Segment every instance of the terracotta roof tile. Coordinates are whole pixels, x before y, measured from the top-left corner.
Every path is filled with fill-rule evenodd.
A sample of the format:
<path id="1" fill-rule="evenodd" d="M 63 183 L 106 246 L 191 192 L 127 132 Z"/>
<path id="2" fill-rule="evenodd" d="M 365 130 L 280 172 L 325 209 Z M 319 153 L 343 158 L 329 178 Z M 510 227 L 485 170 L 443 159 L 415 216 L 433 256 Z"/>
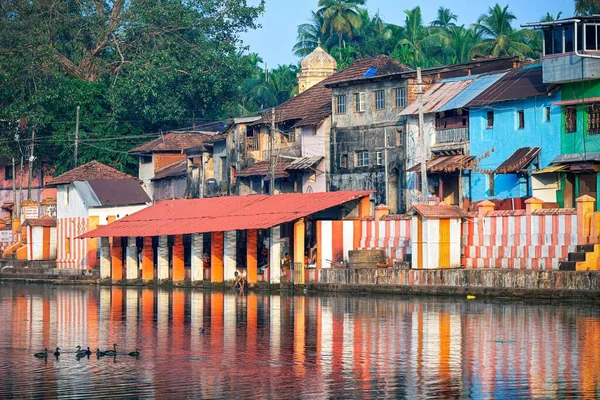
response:
<path id="1" fill-rule="evenodd" d="M 269 161 L 259 161 L 251 166 L 239 172 L 236 176 L 242 178 L 246 177 L 265 176 L 269 175 L 270 165 Z M 282 177 L 288 177 L 289 175 L 286 169 L 292 164 L 292 160 L 284 159 L 279 159 L 276 166 L 275 171 L 275 176 L 279 178 Z"/>
<path id="2" fill-rule="evenodd" d="M 59 185 L 68 184 L 77 181 L 83 181 L 96 180 L 100 179 L 105 180 L 133 179 L 137 181 L 137 178 L 96 161 L 92 161 L 65 173 L 49 181 L 46 185 L 48 187 L 55 187 Z"/>
<path id="3" fill-rule="evenodd" d="M 466 213 L 457 206 L 452 206 L 443 204 L 435 205 L 421 204 L 417 204 L 406 214 L 413 215 L 417 214 L 427 219 L 461 218 L 466 217 Z"/>
<path id="4" fill-rule="evenodd" d="M 209 146 L 222 135 L 208 132 L 188 132 L 184 133 L 180 132 L 171 132 L 167 134 L 145 143 L 129 151 L 130 154 L 138 154 L 164 152 L 180 152 L 187 148 L 204 145 Z"/>
<path id="5" fill-rule="evenodd" d="M 43 217 L 45 218 L 35 219 L 27 219 L 24 223 L 24 225 L 26 225 L 34 227 L 56 227 L 56 219 L 49 217 Z"/>
<path id="6" fill-rule="evenodd" d="M 399 70 L 405 66 L 388 56 L 383 55 L 377 57 L 358 60 L 344 70 L 335 73 L 318 84 L 275 108 L 275 114 L 276 122 L 292 121 L 296 121 L 295 126 L 301 126 L 314 125 L 318 124 L 331 114 L 331 103 L 332 89 L 327 86 L 344 81 L 362 78 L 370 68 L 377 68 L 376 74 L 389 73 L 392 69 Z M 269 109 L 256 124 L 262 124 L 271 123 L 271 112 Z"/>

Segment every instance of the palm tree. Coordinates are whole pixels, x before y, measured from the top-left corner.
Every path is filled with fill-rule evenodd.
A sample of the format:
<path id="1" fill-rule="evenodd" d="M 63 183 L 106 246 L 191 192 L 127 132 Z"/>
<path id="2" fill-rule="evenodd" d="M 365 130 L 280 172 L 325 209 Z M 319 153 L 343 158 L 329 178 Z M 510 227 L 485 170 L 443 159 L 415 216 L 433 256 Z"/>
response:
<path id="1" fill-rule="evenodd" d="M 556 16 L 554 16 L 549 12 L 547 12 L 540 20 L 540 22 L 552 22 L 560 19 L 562 15 L 562 12 L 558 12 Z"/>
<path id="2" fill-rule="evenodd" d="M 419 6 L 413 9 L 405 11 L 406 16 L 404 30 L 401 39 L 396 46 L 407 47 L 411 54 L 411 59 L 408 63 L 411 67 L 424 66 L 440 65 L 434 54 L 443 51 L 444 36 L 438 30 L 434 31 L 423 25 L 421 10 Z M 406 54 L 407 49 L 396 49 L 395 53 Z M 401 62 L 407 63 L 407 60 L 402 59 Z"/>
<path id="3" fill-rule="evenodd" d="M 286 101 L 294 96 L 298 93 L 297 78 L 297 74 L 299 70 L 298 66 L 290 64 L 291 65 L 280 65 L 268 73 L 267 77 L 261 77 L 261 79 L 251 90 L 251 97 L 258 109 L 262 109 L 276 106 Z"/>
<path id="4" fill-rule="evenodd" d="M 328 52 L 331 47 L 331 38 L 327 36 L 322 32 L 322 28 L 325 23 L 325 19 L 322 13 L 311 11 L 312 14 L 310 22 L 299 25 L 297 31 L 297 41 L 293 48 L 293 51 L 296 56 L 304 57 L 312 52 L 318 45 L 319 41 Z"/>
<path id="5" fill-rule="evenodd" d="M 576 14 L 581 15 L 585 15 L 600 14 L 600 0 L 575 0 L 574 4 L 575 6 L 575 10 Z"/>
<path id="6" fill-rule="evenodd" d="M 530 47 L 524 43 L 530 41 L 531 31 L 523 30 L 517 30 L 512 27 L 512 22 L 516 20 L 516 16 L 508 10 L 508 5 L 502 8 L 497 4 L 493 7 L 489 7 L 488 13 L 481 15 L 477 23 L 473 24 L 473 28 L 483 37 L 482 42 L 475 46 L 472 53 L 475 54 L 478 52 L 495 56 L 503 56 L 507 55 L 514 56 L 526 57 L 534 53 Z"/>
<path id="7" fill-rule="evenodd" d="M 471 54 L 472 48 L 481 42 L 481 37 L 476 30 L 464 27 L 464 25 L 459 26 L 454 26 L 450 27 L 443 32 L 446 39 L 444 45 L 444 65 L 467 62 L 472 60 Z"/>
<path id="8" fill-rule="evenodd" d="M 325 33 L 329 32 L 330 36 L 336 33 L 338 40 L 338 48 L 342 49 L 342 41 L 344 33 L 349 38 L 353 38 L 353 31 L 361 28 L 362 24 L 360 13 L 359 5 L 364 5 L 366 0 L 319 0 L 318 6 L 320 7 L 317 13 L 321 13 L 324 17 L 324 22 L 321 28 L 321 32 Z"/>
<path id="9" fill-rule="evenodd" d="M 449 8 L 447 8 L 440 6 L 437 12 L 437 18 L 431 22 L 431 25 L 445 29 L 455 26 L 455 23 L 452 21 L 457 21 L 458 16 L 452 12 Z"/>

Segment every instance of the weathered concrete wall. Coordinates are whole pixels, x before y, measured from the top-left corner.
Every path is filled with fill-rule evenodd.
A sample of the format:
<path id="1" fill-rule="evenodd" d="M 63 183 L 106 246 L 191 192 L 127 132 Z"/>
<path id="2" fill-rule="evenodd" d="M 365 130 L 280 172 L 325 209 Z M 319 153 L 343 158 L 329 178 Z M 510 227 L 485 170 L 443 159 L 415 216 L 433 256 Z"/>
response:
<path id="1" fill-rule="evenodd" d="M 409 294 L 413 293 L 458 294 L 463 295 L 467 294 L 548 297 L 580 297 L 600 300 L 600 272 L 579 272 L 519 270 L 473 270 L 469 269 L 437 270 L 419 270 L 371 269 L 323 269 L 319 272 L 320 278 L 319 283 L 311 283 L 307 285 L 310 289 L 334 291 L 361 291 L 386 293 L 391 292 Z"/>

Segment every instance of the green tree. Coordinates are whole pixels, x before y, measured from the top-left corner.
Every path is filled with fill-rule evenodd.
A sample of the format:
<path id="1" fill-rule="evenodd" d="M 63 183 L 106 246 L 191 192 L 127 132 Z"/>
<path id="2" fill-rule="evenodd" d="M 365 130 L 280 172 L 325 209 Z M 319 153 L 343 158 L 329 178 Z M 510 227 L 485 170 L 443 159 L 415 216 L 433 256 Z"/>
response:
<path id="1" fill-rule="evenodd" d="M 309 22 L 299 25 L 297 31 L 297 40 L 292 50 L 293 50 L 294 54 L 300 57 L 304 57 L 309 54 L 321 43 L 324 49 L 328 51 L 333 47 L 333 43 L 335 40 L 330 36 L 323 33 L 322 28 L 325 23 L 325 19 L 322 13 L 313 12 Z"/>
<path id="2" fill-rule="evenodd" d="M 404 47 L 407 49 L 397 49 L 397 54 L 407 53 L 410 54 L 409 59 L 399 60 L 413 67 L 427 67 L 441 64 L 439 58 L 443 51 L 444 36 L 439 29 L 431 30 L 423 24 L 421 10 L 418 6 L 413 9 L 405 11 L 405 23 L 401 38 L 398 42 L 397 46 Z"/>
<path id="3" fill-rule="evenodd" d="M 204 121 L 225 117 L 234 112 L 243 82 L 252 74 L 252 68 L 240 44 L 240 33 L 256 27 L 256 19 L 263 12 L 264 4 L 249 7 L 244 0 L 230 0 L 224 3 L 211 0 L 177 0 L 156 2 L 127 0 L 60 0 L 5 0 L 0 3 L 0 119 L 15 120 L 25 116 L 30 130 L 35 125 L 37 154 L 56 164 L 59 173 L 71 167 L 75 108 L 81 106 L 80 162 L 96 159 L 125 170 L 135 164 L 125 151 L 150 137 L 149 132 L 177 128 L 192 121 Z M 12 140 L 13 132 L 2 132 L 6 140 Z M 20 142 L 27 144 L 24 136 Z"/>
<path id="4" fill-rule="evenodd" d="M 297 74 L 299 70 L 298 66 L 289 64 L 291 65 L 281 65 L 261 77 L 260 81 L 251 89 L 251 97 L 255 104 L 253 111 L 264 109 L 276 106 L 290 99 L 298 93 Z"/>
<path id="5" fill-rule="evenodd" d="M 444 55 L 443 64 L 449 64 L 462 63 L 471 61 L 472 57 L 471 50 L 480 43 L 481 38 L 477 31 L 462 26 L 451 26 L 443 32 L 445 38 L 443 48 L 444 50 L 443 55 Z"/>
<path id="6" fill-rule="evenodd" d="M 360 29 L 362 25 L 359 6 L 365 4 L 365 0 L 319 0 L 318 6 L 321 8 L 316 12 L 323 15 L 324 21 L 321 30 L 322 33 L 336 34 L 338 39 L 338 48 L 341 49 L 344 35 L 349 38 L 353 38 L 354 31 Z"/>
<path id="7" fill-rule="evenodd" d="M 437 18 L 431 22 L 431 25 L 445 29 L 455 26 L 455 21 L 456 23 L 458 17 L 448 8 L 442 6 L 437 9 Z"/>
<path id="8" fill-rule="evenodd" d="M 493 56 L 507 56 L 505 55 L 525 57 L 533 55 L 534 51 L 525 43 L 531 40 L 532 32 L 527 30 L 518 30 L 512 27 L 512 23 L 516 20 L 516 16 L 508 10 L 508 5 L 503 8 L 496 4 L 495 6 L 489 7 L 488 12 L 480 17 L 473 27 L 482 38 L 482 42 L 473 47 L 473 54 L 477 53 L 486 54 Z"/>
<path id="9" fill-rule="evenodd" d="M 600 0 L 575 0 L 574 4 L 575 8 L 575 13 L 578 15 L 585 15 L 600 14 Z"/>

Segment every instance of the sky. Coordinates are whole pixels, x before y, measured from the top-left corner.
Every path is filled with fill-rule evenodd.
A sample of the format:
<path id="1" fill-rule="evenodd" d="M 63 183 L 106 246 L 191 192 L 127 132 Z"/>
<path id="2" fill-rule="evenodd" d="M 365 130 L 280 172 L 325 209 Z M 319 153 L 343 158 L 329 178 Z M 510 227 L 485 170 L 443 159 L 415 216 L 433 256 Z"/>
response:
<path id="1" fill-rule="evenodd" d="M 317 10 L 318 0 L 266 0 L 266 11 L 259 20 L 262 28 L 247 33 L 242 36 L 244 43 L 250 47 L 250 51 L 258 53 L 267 64 L 270 69 L 280 64 L 298 63 L 299 58 L 294 55 L 292 49 L 296 40 L 297 26 L 309 20 L 311 10 Z M 379 11 L 384 21 L 397 24 L 403 24 L 404 18 L 404 10 L 411 9 L 420 4 L 425 24 L 430 22 L 435 18 L 437 10 L 440 6 L 449 7 L 458 17 L 458 23 L 468 25 L 476 21 L 481 14 L 487 12 L 488 8 L 496 3 L 495 1 L 475 0 L 461 0 L 454 2 L 435 0 L 418 1 L 410 0 L 367 0 L 367 7 L 372 14 Z M 518 24 L 537 21 L 548 12 L 555 16 L 561 10 L 563 18 L 573 16 L 573 0 L 505 0 L 499 3 L 502 7 L 508 3 L 510 10 L 516 15 Z M 248 0 L 248 4 L 258 4 L 260 0 Z"/>

